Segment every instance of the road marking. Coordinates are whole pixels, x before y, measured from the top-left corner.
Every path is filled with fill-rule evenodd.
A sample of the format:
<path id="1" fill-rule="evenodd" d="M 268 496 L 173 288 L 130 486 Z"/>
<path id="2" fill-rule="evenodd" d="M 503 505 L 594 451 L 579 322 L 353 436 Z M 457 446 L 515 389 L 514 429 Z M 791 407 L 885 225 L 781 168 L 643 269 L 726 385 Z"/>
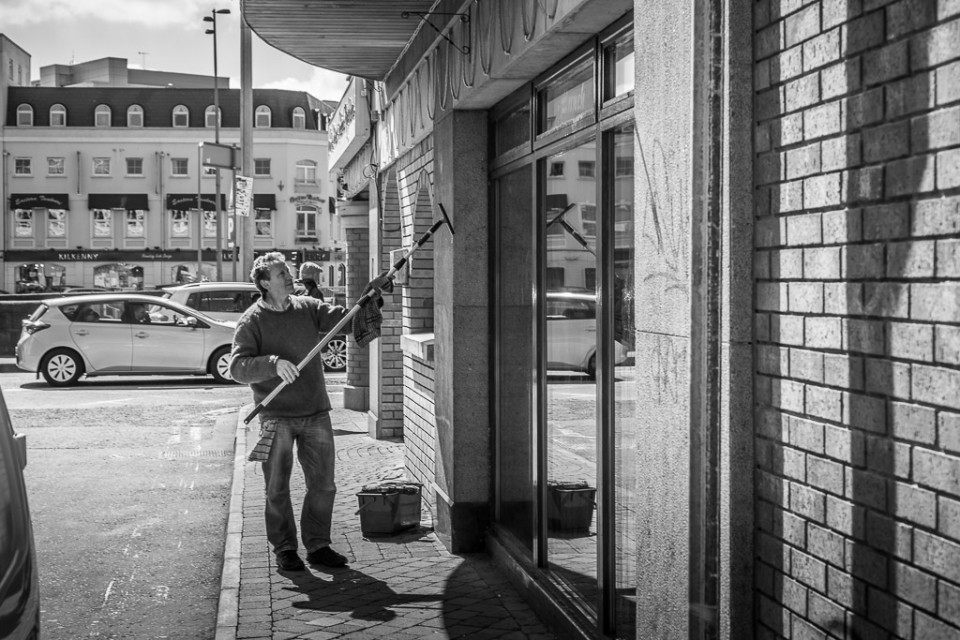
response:
<path id="1" fill-rule="evenodd" d="M 115 581 L 111 580 L 108 585 L 105 593 L 103 601 L 100 608 L 103 609 L 106 605 L 109 598 L 111 594 L 113 586 Z"/>

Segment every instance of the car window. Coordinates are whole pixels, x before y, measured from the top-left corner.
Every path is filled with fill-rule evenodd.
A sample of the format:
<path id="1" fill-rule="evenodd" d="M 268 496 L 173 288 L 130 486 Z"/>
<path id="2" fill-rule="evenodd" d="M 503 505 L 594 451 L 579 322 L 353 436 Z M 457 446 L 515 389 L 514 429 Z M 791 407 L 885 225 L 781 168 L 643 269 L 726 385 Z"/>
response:
<path id="1" fill-rule="evenodd" d="M 93 322 L 104 323 L 117 323 L 121 322 L 122 312 L 122 303 L 118 302 L 101 302 L 99 303 L 81 303 L 63 306 L 60 308 L 63 314 L 73 322 L 82 322 L 89 323 Z"/>
<path id="2" fill-rule="evenodd" d="M 205 312 L 217 312 L 240 313 L 246 310 L 252 303 L 251 292 L 245 291 L 227 290 L 229 291 L 216 291 L 204 292 L 199 295 L 199 310 Z"/>
<path id="3" fill-rule="evenodd" d="M 595 319 L 595 307 L 592 302 L 570 299 L 559 299 L 547 300 L 547 313 L 548 319 L 572 319 L 576 320 Z"/>
<path id="4" fill-rule="evenodd" d="M 162 304 L 150 304 L 146 306 L 146 311 L 150 324 L 157 325 L 177 326 L 177 321 L 185 316 L 177 310 Z"/>

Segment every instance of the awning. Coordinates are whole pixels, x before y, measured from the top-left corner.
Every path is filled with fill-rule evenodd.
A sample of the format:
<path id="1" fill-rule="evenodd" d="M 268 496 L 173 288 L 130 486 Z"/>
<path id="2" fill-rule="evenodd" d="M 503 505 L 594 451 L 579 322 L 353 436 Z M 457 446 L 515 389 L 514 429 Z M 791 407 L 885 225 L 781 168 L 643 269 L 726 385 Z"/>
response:
<path id="1" fill-rule="evenodd" d="M 27 209 L 38 208 L 61 209 L 69 209 L 69 194 L 11 194 L 10 199 L 10 203 L 11 209 Z"/>
<path id="2" fill-rule="evenodd" d="M 276 198 L 275 194 L 253 194 L 253 209 L 270 210 L 274 211 L 277 209 L 276 202 Z"/>
<path id="3" fill-rule="evenodd" d="M 139 210 L 149 210 L 147 194 L 88 194 L 88 209 L 116 209 Z"/>
<path id="4" fill-rule="evenodd" d="M 167 194 L 166 199 L 166 206 L 167 210 L 182 211 L 195 210 L 197 207 L 197 193 L 187 194 Z M 215 194 L 203 194 L 200 196 L 202 209 L 205 211 L 212 211 L 216 210 L 216 201 Z M 225 194 L 221 194 L 220 200 L 221 210 L 226 210 L 226 201 Z"/>
<path id="5" fill-rule="evenodd" d="M 336 2 L 328 0 L 243 0 L 243 17 L 258 36 L 272 46 L 312 65 L 363 78 L 382 80 L 398 58 L 420 25 L 420 15 L 429 12 L 436 0 L 341 0 Z"/>

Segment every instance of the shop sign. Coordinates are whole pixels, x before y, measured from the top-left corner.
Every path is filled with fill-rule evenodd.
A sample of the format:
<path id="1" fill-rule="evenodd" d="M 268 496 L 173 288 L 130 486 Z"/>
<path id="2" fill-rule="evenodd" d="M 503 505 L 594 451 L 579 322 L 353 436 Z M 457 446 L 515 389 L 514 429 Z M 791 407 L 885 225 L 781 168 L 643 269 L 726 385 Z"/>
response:
<path id="1" fill-rule="evenodd" d="M 352 78 L 328 125 L 328 166 L 331 172 L 339 171 L 357 153 L 370 136 L 371 130 L 370 117 L 366 93 L 369 89 L 366 79 Z"/>
<path id="2" fill-rule="evenodd" d="M 11 209 L 26 209 L 37 208 L 60 209 L 66 210 L 69 209 L 69 194 L 11 194 L 10 199 Z"/>

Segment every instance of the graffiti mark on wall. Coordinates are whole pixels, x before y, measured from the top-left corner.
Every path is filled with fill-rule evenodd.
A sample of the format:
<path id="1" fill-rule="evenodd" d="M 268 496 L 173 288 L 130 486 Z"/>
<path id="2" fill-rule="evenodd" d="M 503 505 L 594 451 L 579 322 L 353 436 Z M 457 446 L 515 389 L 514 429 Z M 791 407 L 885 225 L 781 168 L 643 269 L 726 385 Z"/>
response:
<path id="1" fill-rule="evenodd" d="M 637 132 L 639 154 L 642 170 L 642 179 L 645 183 L 640 204 L 641 211 L 640 234 L 641 243 L 648 245 L 660 259 L 659 264 L 645 274 L 644 281 L 663 280 L 663 291 L 678 290 L 686 292 L 690 273 L 688 235 L 690 212 L 686 205 L 689 186 L 685 172 L 678 162 L 669 160 L 661 143 L 656 139 L 652 145 L 652 153 L 648 156 Z"/>

